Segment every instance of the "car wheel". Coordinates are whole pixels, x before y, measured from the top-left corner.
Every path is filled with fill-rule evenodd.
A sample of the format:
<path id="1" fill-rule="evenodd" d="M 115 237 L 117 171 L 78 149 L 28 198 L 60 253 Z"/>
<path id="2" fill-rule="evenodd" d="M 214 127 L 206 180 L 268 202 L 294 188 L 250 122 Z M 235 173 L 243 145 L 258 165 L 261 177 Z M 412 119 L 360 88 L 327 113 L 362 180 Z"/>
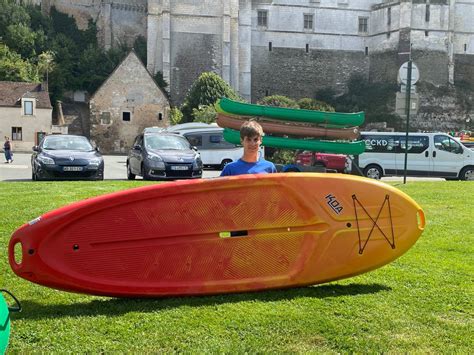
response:
<path id="1" fill-rule="evenodd" d="M 127 179 L 130 180 L 134 180 L 136 176 L 136 175 L 131 172 L 131 168 L 129 163 L 127 163 Z"/>
<path id="2" fill-rule="evenodd" d="M 382 178 L 383 174 L 383 172 L 380 166 L 372 164 L 372 165 L 367 166 L 364 170 L 364 175 L 369 178 L 376 179 L 378 180 Z"/>
<path id="3" fill-rule="evenodd" d="M 141 174 L 143 178 L 143 180 L 151 180 L 151 177 L 148 173 L 144 164 L 142 164 L 141 170 Z"/>
<path id="4" fill-rule="evenodd" d="M 463 168 L 460 174 L 460 180 L 469 181 L 474 181 L 474 166 L 468 166 L 464 168 Z"/>
<path id="5" fill-rule="evenodd" d="M 229 159 L 225 159 L 221 162 L 220 169 L 223 170 L 226 165 L 232 162 L 233 161 Z"/>

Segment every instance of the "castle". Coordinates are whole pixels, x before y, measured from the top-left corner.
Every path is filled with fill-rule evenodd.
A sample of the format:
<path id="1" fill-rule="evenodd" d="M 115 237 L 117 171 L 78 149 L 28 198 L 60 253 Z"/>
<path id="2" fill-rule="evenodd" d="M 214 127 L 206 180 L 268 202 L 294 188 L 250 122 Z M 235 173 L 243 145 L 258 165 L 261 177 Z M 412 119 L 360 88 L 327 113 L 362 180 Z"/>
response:
<path id="1" fill-rule="evenodd" d="M 100 43 L 107 48 L 120 41 L 131 44 L 138 35 L 147 38 L 147 68 L 152 74 L 161 71 L 168 82 L 172 101 L 181 103 L 189 87 L 202 71 L 213 71 L 219 74 L 246 99 L 254 102 L 267 95 L 280 94 L 295 98 L 313 97 L 319 89 L 331 88 L 337 92 L 343 92 L 351 75 L 357 72 L 372 82 L 397 82 L 399 66 L 411 57 L 419 68 L 420 82 L 429 87 L 469 87 L 474 81 L 474 0 L 144 0 L 35 0 L 46 13 L 53 5 L 58 10 L 74 16 L 80 28 L 86 28 L 89 18 L 97 22 Z M 438 129 L 447 129 L 461 126 L 471 122 L 472 109 L 461 104 L 455 93 L 449 91 L 441 101 L 428 92 L 420 100 L 420 128 L 426 123 L 427 129 L 439 124 Z M 439 110 L 433 110 L 433 105 L 443 105 Z M 453 123 L 443 125 L 444 120 Z"/>

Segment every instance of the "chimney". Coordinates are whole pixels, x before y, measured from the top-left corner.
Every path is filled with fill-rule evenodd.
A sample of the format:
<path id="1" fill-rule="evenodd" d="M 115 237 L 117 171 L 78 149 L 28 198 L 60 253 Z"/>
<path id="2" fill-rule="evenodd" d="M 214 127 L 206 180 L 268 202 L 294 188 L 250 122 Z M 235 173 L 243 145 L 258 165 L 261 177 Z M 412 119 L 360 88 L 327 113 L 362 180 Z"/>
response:
<path id="1" fill-rule="evenodd" d="M 49 91 L 48 84 L 48 83 L 45 79 L 40 85 L 40 91 L 44 91 L 48 92 Z"/>
<path id="2" fill-rule="evenodd" d="M 62 102 L 58 100 L 57 103 L 57 107 L 58 121 L 58 125 L 61 126 L 65 125 L 65 121 L 63 112 L 62 107 Z"/>

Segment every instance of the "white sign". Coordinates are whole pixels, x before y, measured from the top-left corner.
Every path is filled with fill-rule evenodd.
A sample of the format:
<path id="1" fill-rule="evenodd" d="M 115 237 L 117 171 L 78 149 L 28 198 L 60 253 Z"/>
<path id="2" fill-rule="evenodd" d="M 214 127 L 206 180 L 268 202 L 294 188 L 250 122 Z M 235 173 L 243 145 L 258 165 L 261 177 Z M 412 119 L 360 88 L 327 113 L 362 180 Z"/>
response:
<path id="1" fill-rule="evenodd" d="M 408 62 L 404 62 L 401 66 L 399 70 L 399 78 L 401 83 L 405 85 L 407 85 L 408 79 Z M 419 79 L 420 75 L 418 67 L 412 62 L 411 83 L 411 85 L 415 85 L 416 83 Z"/>

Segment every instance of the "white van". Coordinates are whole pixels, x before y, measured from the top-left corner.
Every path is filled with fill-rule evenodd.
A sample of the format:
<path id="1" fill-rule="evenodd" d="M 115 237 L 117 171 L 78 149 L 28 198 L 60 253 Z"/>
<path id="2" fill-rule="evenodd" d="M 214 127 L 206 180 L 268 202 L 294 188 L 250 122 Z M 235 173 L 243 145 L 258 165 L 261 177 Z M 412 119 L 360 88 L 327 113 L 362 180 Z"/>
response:
<path id="1" fill-rule="evenodd" d="M 174 132 L 184 136 L 189 141 L 191 145 L 196 147 L 200 153 L 202 161 L 204 166 L 216 167 L 222 170 L 226 164 L 237 160 L 243 156 L 243 146 L 233 144 L 224 140 L 223 135 L 223 128 L 211 125 L 210 127 L 182 129 L 174 130 Z M 264 155 L 264 149 L 262 146 L 260 151 L 262 158 Z"/>
<path id="2" fill-rule="evenodd" d="M 454 138 L 444 133 L 409 133 L 408 144 L 407 175 L 414 176 L 440 177 L 448 179 L 474 180 L 474 151 L 467 148 Z M 404 171 L 406 132 L 361 132 L 361 138 L 366 144 L 366 151 L 359 156 L 359 166 L 367 177 L 379 179 L 383 176 L 390 176 L 403 175 Z"/>

